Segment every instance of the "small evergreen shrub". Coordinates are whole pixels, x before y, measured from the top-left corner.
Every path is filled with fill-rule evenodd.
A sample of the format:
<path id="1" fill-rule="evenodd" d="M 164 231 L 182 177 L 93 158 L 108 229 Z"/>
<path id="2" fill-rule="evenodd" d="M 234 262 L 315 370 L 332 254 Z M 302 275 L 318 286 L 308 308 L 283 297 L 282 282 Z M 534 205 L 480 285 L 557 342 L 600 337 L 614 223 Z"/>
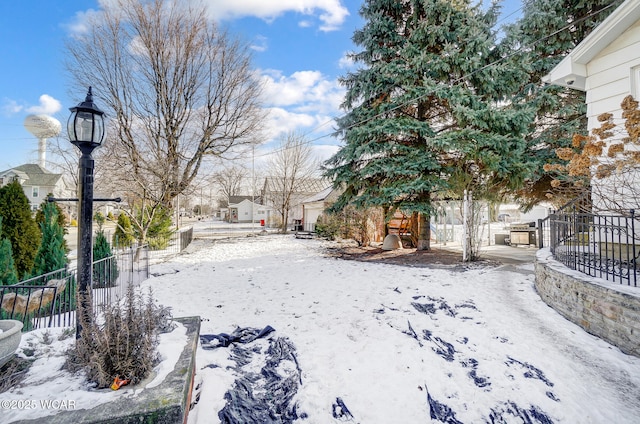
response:
<path id="1" fill-rule="evenodd" d="M 325 238 L 329 240 L 334 240 L 340 231 L 341 225 L 341 219 L 337 215 L 333 214 L 327 215 L 323 214 L 318 217 L 316 222 L 315 229 L 316 234 L 320 237 Z"/>
<path id="2" fill-rule="evenodd" d="M 12 249 L 10 241 L 2 236 L 2 217 L 0 217 L 0 285 L 7 285 L 16 284 L 18 281 L 17 274 L 12 254 Z"/>
<path id="3" fill-rule="evenodd" d="M 93 258 L 94 262 L 93 267 L 93 281 L 94 287 L 100 288 L 109 287 L 113 287 L 118 277 L 118 270 L 116 261 L 111 248 L 105 235 L 103 230 L 99 230 L 96 234 L 93 247 Z"/>
<path id="4" fill-rule="evenodd" d="M 168 308 L 155 305 L 150 291 L 147 298 L 134 292 L 133 286 L 130 285 L 124 299 L 104 308 L 99 325 L 95 315 L 89 321 L 83 313 L 78 314 L 82 327 L 81 337 L 77 340 L 75 346 L 67 351 L 65 367 L 72 372 L 84 371 L 87 378 L 96 388 L 105 388 L 110 386 L 115 377 L 130 380 L 130 384 L 137 384 L 148 376 L 159 360 L 157 352 L 158 335 L 163 328 L 170 331 L 172 327 L 170 323 L 171 315 Z"/>
<path id="5" fill-rule="evenodd" d="M 169 244 L 170 238 L 171 237 L 156 236 L 154 237 L 149 237 L 147 240 L 148 246 L 149 244 L 149 249 L 153 251 L 163 250 L 167 248 Z"/>
<path id="6" fill-rule="evenodd" d="M 40 246 L 34 261 L 33 267 L 30 275 L 37 276 L 45 274 L 65 268 L 68 263 L 66 244 L 64 237 L 64 229 L 60 219 L 60 212 L 55 204 L 46 202 L 41 207 L 42 213 L 39 224 L 42 236 Z"/>
<path id="7" fill-rule="evenodd" d="M 118 217 L 116 229 L 114 233 L 112 242 L 114 246 L 119 248 L 130 247 L 134 240 L 133 231 L 130 219 L 128 215 L 124 213 L 120 213 Z"/>

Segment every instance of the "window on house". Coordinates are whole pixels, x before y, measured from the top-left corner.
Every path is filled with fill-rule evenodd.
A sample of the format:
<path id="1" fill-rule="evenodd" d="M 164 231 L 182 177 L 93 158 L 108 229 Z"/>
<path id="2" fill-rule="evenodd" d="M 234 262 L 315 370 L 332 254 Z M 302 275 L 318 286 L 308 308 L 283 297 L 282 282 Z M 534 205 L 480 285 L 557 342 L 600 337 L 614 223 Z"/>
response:
<path id="1" fill-rule="evenodd" d="M 39 197 L 39 187 L 32 187 L 32 197 L 36 198 Z"/>

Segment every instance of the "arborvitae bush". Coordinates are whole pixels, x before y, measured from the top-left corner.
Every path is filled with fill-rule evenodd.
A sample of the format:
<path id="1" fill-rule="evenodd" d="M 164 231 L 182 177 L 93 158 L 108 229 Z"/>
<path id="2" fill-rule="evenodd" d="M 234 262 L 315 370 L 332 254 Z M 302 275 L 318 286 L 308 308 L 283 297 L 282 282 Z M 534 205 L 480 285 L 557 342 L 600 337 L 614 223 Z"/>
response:
<path id="1" fill-rule="evenodd" d="M 84 371 L 88 380 L 98 388 L 105 388 L 110 386 L 115 377 L 130 380 L 130 384 L 137 384 L 148 376 L 159 360 L 157 352 L 158 335 L 162 329 L 171 330 L 169 308 L 155 305 L 150 291 L 147 298 L 136 292 L 130 284 L 124 300 L 105 307 L 99 320 L 94 316 L 88 323 L 85 314 L 79 312 L 78 316 L 81 320 L 82 332 L 74 347 L 67 351 L 66 368 L 73 372 Z"/>
<path id="2" fill-rule="evenodd" d="M 64 212 L 60 206 L 56 202 L 52 202 L 44 201 L 39 207 L 36 213 L 35 218 L 36 223 L 41 227 L 45 219 L 44 208 L 48 205 L 54 205 L 57 212 L 57 218 L 56 218 L 58 226 L 62 229 L 64 235 L 69 234 L 65 227 L 67 223 L 67 219 Z M 64 251 L 68 254 L 70 250 L 68 247 L 66 239 L 65 240 L 63 236 L 63 245 Z"/>
<path id="3" fill-rule="evenodd" d="M 68 262 L 65 240 L 64 239 L 64 229 L 60 224 L 58 207 L 52 203 L 44 203 L 41 208 L 42 212 L 40 227 L 42 235 L 40 247 L 36 256 L 31 274 L 37 276 L 65 268 Z"/>
<path id="4" fill-rule="evenodd" d="M 116 261 L 111 248 L 105 235 L 103 230 L 101 228 L 96 234 L 93 247 L 93 259 L 94 263 L 93 268 L 93 281 L 94 287 L 112 287 L 117 279 L 118 275 L 117 261 Z"/>
<path id="5" fill-rule="evenodd" d="M 1 236 L 9 240 L 12 247 L 13 256 L 18 278 L 23 279 L 27 277 L 33 267 L 35 257 L 39 249 L 41 236 L 40 230 L 32 217 L 29 201 L 18 181 L 14 181 L 0 188 L 0 216 L 3 217 L 3 224 Z"/>
<path id="6" fill-rule="evenodd" d="M 155 212 L 152 220 L 147 230 L 146 238 L 151 250 L 162 250 L 167 248 L 172 235 L 174 231 L 172 228 L 173 224 L 170 210 L 166 208 L 158 208 Z"/>
<path id="7" fill-rule="evenodd" d="M 1 236 L 2 232 L 2 217 L 0 217 L 0 284 L 5 285 L 16 284 L 18 281 L 17 275 L 13 258 L 11 244 L 9 240 Z"/>
<path id="8" fill-rule="evenodd" d="M 124 213 L 120 213 L 118 217 L 116 230 L 115 230 L 113 238 L 113 245 L 120 248 L 125 247 L 130 247 L 134 239 L 132 226 L 128 215 Z"/>

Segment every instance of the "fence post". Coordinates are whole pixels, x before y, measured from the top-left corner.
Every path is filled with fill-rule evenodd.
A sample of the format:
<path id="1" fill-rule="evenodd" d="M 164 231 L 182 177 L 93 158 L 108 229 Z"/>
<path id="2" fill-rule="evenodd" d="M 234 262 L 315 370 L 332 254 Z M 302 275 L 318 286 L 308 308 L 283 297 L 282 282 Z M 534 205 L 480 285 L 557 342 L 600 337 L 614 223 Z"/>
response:
<path id="1" fill-rule="evenodd" d="M 538 219 L 538 248 L 540 249 L 544 247 L 543 242 L 544 231 L 543 230 L 543 219 Z"/>
<path id="2" fill-rule="evenodd" d="M 633 258 L 631 262 L 633 266 L 633 280 L 634 286 L 637 286 L 637 278 L 636 255 L 636 246 L 635 223 L 635 210 L 631 208 L 630 212 L 631 218 L 631 228 L 632 244 Z"/>

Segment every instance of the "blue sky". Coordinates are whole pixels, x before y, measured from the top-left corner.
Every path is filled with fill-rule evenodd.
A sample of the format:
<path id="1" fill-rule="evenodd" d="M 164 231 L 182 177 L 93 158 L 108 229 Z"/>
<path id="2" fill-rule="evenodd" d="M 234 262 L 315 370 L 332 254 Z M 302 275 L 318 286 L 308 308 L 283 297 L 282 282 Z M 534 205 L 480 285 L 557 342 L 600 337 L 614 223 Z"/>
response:
<path id="1" fill-rule="evenodd" d="M 269 127 L 274 138 L 291 130 L 301 131 L 318 140 L 314 143 L 320 157 L 326 157 L 336 150 L 337 140 L 321 136 L 330 133 L 333 127 L 332 118 L 341 114 L 338 108 L 344 92 L 337 82 L 338 77 L 346 73 L 345 53 L 354 49 L 351 39 L 353 31 L 363 26 L 363 22 L 358 13 L 362 0 L 202 0 L 208 4 L 212 15 L 235 34 L 249 42 L 253 49 L 255 66 L 266 81 L 267 106 L 271 109 Z M 100 0 L 32 0 L 24 1 L 2 0 L 0 4 L 0 56 L 2 64 L 0 78 L 0 171 L 20 164 L 37 162 L 37 140 L 23 126 L 24 117 L 33 113 L 43 113 L 55 117 L 65 126 L 69 113 L 68 109 L 84 99 L 68 95 L 74 91 L 63 66 L 64 44 L 76 25 L 80 25 L 86 12 L 100 9 Z M 503 14 L 507 15 L 520 7 L 521 0 L 505 0 Z"/>

